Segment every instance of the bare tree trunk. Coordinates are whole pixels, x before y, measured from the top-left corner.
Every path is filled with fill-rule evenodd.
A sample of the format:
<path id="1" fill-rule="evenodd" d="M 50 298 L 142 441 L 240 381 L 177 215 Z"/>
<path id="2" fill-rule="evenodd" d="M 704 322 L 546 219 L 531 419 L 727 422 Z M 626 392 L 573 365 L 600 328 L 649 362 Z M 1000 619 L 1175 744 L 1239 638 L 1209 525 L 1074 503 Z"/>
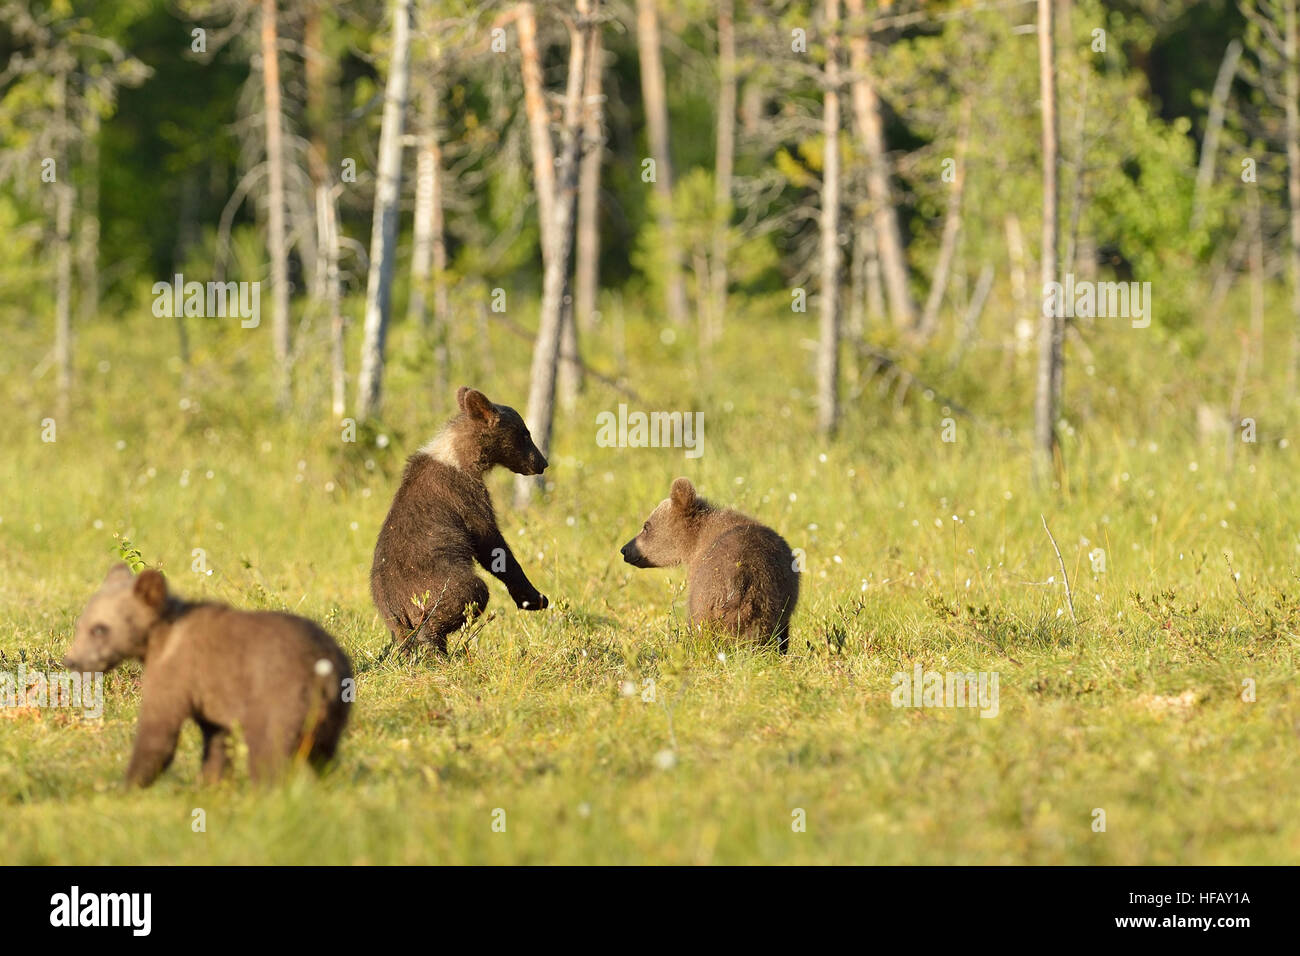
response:
<path id="1" fill-rule="evenodd" d="M 1286 96 L 1285 118 L 1290 236 L 1288 266 L 1288 275 L 1291 288 L 1292 331 L 1291 354 L 1287 375 L 1287 400 L 1295 400 L 1297 369 L 1300 365 L 1300 68 L 1297 31 L 1297 0 L 1286 0 L 1284 15 L 1285 69 L 1284 84 Z"/>
<path id="2" fill-rule="evenodd" d="M 318 248 L 323 251 L 321 267 L 324 301 L 330 324 L 331 413 L 336 424 L 345 416 L 346 405 L 345 322 L 340 300 L 339 267 L 339 240 L 336 209 L 332 190 L 325 184 L 316 189 Z"/>
<path id="3" fill-rule="evenodd" d="M 604 155 L 602 86 L 603 82 L 603 46 L 601 32 L 597 27 L 593 41 L 593 55 L 587 64 L 586 85 L 584 97 L 584 149 L 580 174 L 577 236 L 575 313 L 581 330 L 589 331 L 593 328 L 597 302 L 600 246 L 599 227 L 600 174 Z"/>
<path id="4" fill-rule="evenodd" d="M 581 362 L 572 283 L 568 267 L 568 251 L 564 265 L 564 289 L 562 300 L 560 363 L 558 371 L 558 391 L 562 408 L 570 412 L 576 407 L 577 397 L 583 385 L 583 367 Z M 575 162 L 581 163 L 587 116 L 584 92 L 590 64 L 595 58 L 594 51 L 586 51 L 586 44 L 595 31 L 578 26 L 570 28 L 570 54 L 565 93 L 566 114 L 565 118 L 566 128 L 570 118 L 567 113 L 570 104 L 575 104 L 577 114 L 574 120 L 579 124 Z M 558 237 L 553 232 L 550 245 L 553 251 L 558 245 Z M 580 16 L 584 16 L 585 4 L 580 10 Z M 575 173 L 580 176 L 580 169 Z"/>
<path id="5" fill-rule="evenodd" d="M 86 125 L 82 135 L 82 163 L 85 171 L 77 241 L 77 253 L 80 293 L 78 301 L 80 322 L 87 324 L 94 320 L 98 310 L 99 297 L 98 250 L 100 234 L 99 205 L 99 143 L 100 117 L 93 108 L 86 112 Z"/>
<path id="6" fill-rule="evenodd" d="M 393 44 L 385 97 L 378 160 L 378 172 L 372 228 L 357 412 L 361 420 L 377 415 L 381 403 L 387 330 L 390 314 L 391 285 L 396 255 L 395 243 L 399 216 L 402 141 L 409 75 L 409 43 L 411 20 L 411 0 L 393 0 Z"/>
<path id="7" fill-rule="evenodd" d="M 531 365 L 526 421 L 535 443 L 544 454 L 549 454 L 553 425 L 557 375 L 563 331 L 564 299 L 572 241 L 572 231 L 583 123 L 581 104 L 586 58 L 592 55 L 595 3 L 590 0 L 578 0 L 580 40 L 570 43 L 570 77 L 580 77 L 578 84 L 568 84 L 562 130 L 562 145 L 555 198 L 555 215 L 551 223 L 550 253 L 546 260 L 538 332 Z M 520 476 L 515 482 L 515 503 L 524 506 L 542 479 Z"/>
<path id="8" fill-rule="evenodd" d="M 719 0 L 718 16 L 720 90 L 719 94 L 715 159 L 715 217 L 712 257 L 712 299 L 711 316 L 715 326 L 715 333 L 719 332 L 725 316 L 728 285 L 729 230 L 731 218 L 731 198 L 734 158 L 737 103 L 736 53 L 734 22 L 734 0 Z"/>
<path id="9" fill-rule="evenodd" d="M 929 292 L 918 328 L 920 339 L 925 340 L 932 336 L 937 326 L 938 315 L 947 287 L 962 225 L 962 207 L 964 191 L 966 153 L 971 121 L 972 104 L 968 95 L 963 104 L 962 113 L 955 151 L 954 179 L 939 250 Z"/>
<path id="10" fill-rule="evenodd" d="M 664 253 L 668 318 L 675 324 L 685 324 L 688 310 L 681 254 L 672 207 L 673 179 L 669 147 L 668 115 L 664 73 L 661 57 L 656 0 L 637 0 L 637 33 L 642 91 L 645 108 L 648 140 L 655 169 L 654 191 L 656 196 L 657 216 Z"/>
<path id="11" fill-rule="evenodd" d="M 566 275 L 564 292 L 562 296 L 561 355 L 557 381 L 561 407 L 567 412 L 574 409 L 584 381 L 572 293 L 572 283 Z"/>
<path id="12" fill-rule="evenodd" d="M 1043 189 L 1043 219 L 1041 265 L 1042 295 L 1046 296 L 1049 286 L 1056 281 L 1059 236 L 1058 215 L 1058 131 L 1054 39 L 1054 0 L 1038 0 L 1038 35 L 1042 116 Z M 1035 436 L 1036 472 L 1043 481 L 1050 473 L 1058 450 L 1056 426 L 1063 374 L 1063 355 L 1064 319 L 1044 302 L 1039 331 L 1039 358 L 1035 412 Z"/>
<path id="13" fill-rule="evenodd" d="M 818 428 L 824 435 L 835 432 L 839 417 L 839 280 L 840 258 L 838 238 L 839 220 L 839 142 L 840 120 L 839 89 L 839 0 L 825 0 L 826 39 L 827 55 L 823 112 L 824 155 L 820 218 L 821 249 L 820 306 L 820 337 L 817 362 L 818 374 Z"/>
<path id="14" fill-rule="evenodd" d="M 1191 222 L 1193 229 L 1201 222 L 1208 191 L 1213 181 L 1218 149 L 1218 142 L 1225 116 L 1227 99 L 1242 51 L 1241 40 L 1234 38 L 1229 42 L 1219 69 L 1212 95 L 1197 173 L 1194 197 L 1194 210 Z"/>
<path id="15" fill-rule="evenodd" d="M 311 0 L 304 9 L 303 48 L 308 134 L 309 138 L 307 154 L 309 177 L 315 192 L 328 183 L 328 153 L 324 132 L 329 116 L 327 101 L 327 62 L 324 48 L 322 11 L 324 0 Z M 314 264 L 307 274 L 309 295 L 313 302 L 320 303 L 327 297 L 328 291 L 325 286 L 328 252 L 322 248 L 326 240 L 317 233 L 314 238 L 314 249 L 303 251 L 304 263 L 311 252 Z"/>
<path id="16" fill-rule="evenodd" d="M 410 299 L 408 305 L 408 318 L 426 331 L 434 342 L 436 371 L 435 394 L 444 395 L 449 387 L 449 360 L 447 346 L 448 299 L 445 274 L 447 262 L 442 191 L 442 153 L 438 139 L 437 120 L 439 92 L 435 84 L 429 82 L 424 91 L 425 106 L 424 127 L 418 140 L 417 173 Z M 431 317 L 426 292 L 432 282 L 433 304 Z"/>
<path id="17" fill-rule="evenodd" d="M 985 262 L 978 276 L 974 293 L 966 309 L 956 346 L 950 356 L 949 367 L 956 368 L 967 350 L 978 337 L 978 324 L 991 289 L 995 273 L 992 264 Z"/>
<path id="18" fill-rule="evenodd" d="M 285 218 L 285 165 L 282 133 L 281 96 L 277 46 L 277 13 L 276 0 L 262 0 L 261 49 L 263 63 L 264 103 L 269 192 L 268 199 L 268 250 L 271 261 L 272 311 L 272 330 L 274 354 L 277 368 L 277 399 L 281 407 L 288 407 L 291 397 L 289 289 Z"/>
<path id="19" fill-rule="evenodd" d="M 554 220 L 555 163 L 542 78 L 539 53 L 536 40 L 536 23 L 533 3 L 527 2 L 519 5 L 517 23 L 518 39 L 521 56 L 521 71 L 525 97 L 524 104 L 529 125 L 540 228 L 540 241 L 544 263 L 550 255 L 551 224 Z"/>
<path id="20" fill-rule="evenodd" d="M 897 328 L 909 328 L 916 322 L 916 313 L 908 282 L 908 270 L 901 232 L 890 189 L 890 175 L 879 100 L 872 82 L 870 48 L 863 13 L 863 0 L 846 0 L 847 13 L 854 22 L 849 38 L 850 66 L 853 74 L 852 93 L 855 132 L 867 157 L 867 181 L 869 197 L 874 210 L 877 249 L 893 324 Z"/>

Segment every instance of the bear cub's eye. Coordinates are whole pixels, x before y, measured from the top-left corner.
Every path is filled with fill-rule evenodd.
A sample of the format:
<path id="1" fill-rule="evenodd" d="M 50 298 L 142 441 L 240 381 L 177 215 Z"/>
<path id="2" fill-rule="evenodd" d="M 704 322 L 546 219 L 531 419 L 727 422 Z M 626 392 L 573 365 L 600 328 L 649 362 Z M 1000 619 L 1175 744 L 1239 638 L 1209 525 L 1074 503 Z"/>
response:
<path id="1" fill-rule="evenodd" d="M 91 635 L 96 638 L 101 639 L 105 638 L 108 633 L 108 629 L 106 625 L 102 624 L 96 624 L 91 629 Z"/>

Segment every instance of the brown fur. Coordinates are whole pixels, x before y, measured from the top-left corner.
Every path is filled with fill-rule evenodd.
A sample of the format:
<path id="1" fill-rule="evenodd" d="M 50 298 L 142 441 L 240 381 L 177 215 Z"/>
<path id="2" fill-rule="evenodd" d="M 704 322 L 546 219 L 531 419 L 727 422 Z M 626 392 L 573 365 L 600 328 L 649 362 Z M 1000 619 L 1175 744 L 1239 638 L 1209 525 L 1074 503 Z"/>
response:
<path id="1" fill-rule="evenodd" d="M 688 610 L 692 623 L 714 625 L 729 634 L 777 644 L 782 653 L 787 652 L 790 620 L 798 600 L 799 578 L 791 549 L 779 534 L 737 511 L 717 508 L 697 496 L 691 481 L 680 477 L 673 482 L 671 493 L 650 515 L 639 534 L 620 549 L 626 562 L 637 567 L 654 568 L 687 564 L 689 589 Z"/>
<path id="2" fill-rule="evenodd" d="M 319 769 L 333 757 L 350 708 L 343 698 L 343 682 L 354 676 L 348 659 L 328 633 L 309 620 L 284 613 L 242 611 L 213 603 L 187 603 L 170 594 L 162 574 L 150 568 L 133 577 L 126 564 L 116 565 L 81 614 L 64 666 L 80 671 L 108 671 L 128 657 L 143 660 L 142 698 L 135 745 L 127 773 L 128 785 L 147 786 L 171 764 L 183 722 L 193 718 L 204 736 L 202 777 L 213 783 L 227 770 L 229 737 L 238 725 L 248 747 L 250 775 L 257 781 L 273 777 L 297 753 Z"/>
<path id="3" fill-rule="evenodd" d="M 518 607 L 532 611 L 548 607 L 548 599 L 531 584 L 500 532 L 483 474 L 498 464 L 522 475 L 540 475 L 549 464 L 533 442 L 525 423 L 514 409 L 491 403 L 481 392 L 461 386 L 456 397 L 461 411 L 430 443 L 409 459 L 402 481 L 376 542 L 370 584 L 375 604 L 394 637 L 404 647 L 413 642 L 429 643 L 445 654 L 448 636 L 484 610 L 490 597 L 486 583 L 474 573 L 475 561 L 503 582 Z M 413 599 L 423 600 L 423 609 Z"/>

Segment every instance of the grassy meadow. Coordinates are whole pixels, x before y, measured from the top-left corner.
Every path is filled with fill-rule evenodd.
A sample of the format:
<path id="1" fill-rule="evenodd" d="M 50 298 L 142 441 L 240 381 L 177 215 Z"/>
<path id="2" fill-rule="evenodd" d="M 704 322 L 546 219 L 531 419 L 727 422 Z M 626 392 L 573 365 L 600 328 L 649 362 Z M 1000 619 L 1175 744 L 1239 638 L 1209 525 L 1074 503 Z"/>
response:
<path id="1" fill-rule="evenodd" d="M 629 309 L 623 330 L 609 317 L 583 344 L 593 368 L 626 379 L 636 398 L 591 378 L 575 410 L 558 415 L 547 492 L 523 512 L 510 505 L 511 476 L 490 476 L 502 528 L 531 579 L 552 601 L 546 613 L 519 613 L 493 578 L 489 621 L 456 639 L 449 658 L 395 659 L 367 590 L 371 551 L 406 457 L 450 415 L 458 383 L 523 410 L 530 344 L 501 323 L 455 328 L 449 388 L 435 388 L 428 346 L 405 324 L 393 329 L 383 427 L 348 445 L 330 414 L 321 340 L 305 341 L 294 413 L 276 411 L 269 386 L 270 332 L 192 322 L 190 366 L 176 358 L 175 330 L 146 309 L 80 332 L 73 409 L 51 443 L 41 438 L 55 392 L 45 324 L 17 324 L 0 356 L 0 670 L 58 669 L 76 617 L 126 540 L 182 594 L 312 616 L 338 638 L 358 669 L 358 695 L 337 765 L 320 780 L 304 773 L 268 791 L 251 787 L 243 769 L 215 789 L 198 785 L 199 731 L 188 726 L 174 765 L 150 791 L 128 793 L 121 787 L 139 703 L 139 665 L 109 674 L 102 720 L 55 708 L 0 710 L 0 862 L 26 864 L 844 863 L 1220 864 L 1300 862 L 1300 689 L 1296 679 L 1300 594 L 1293 408 L 1282 400 L 1286 331 L 1279 308 L 1242 406 L 1259 428 L 1253 444 L 1197 429 L 1197 404 L 1226 405 L 1241 343 L 1225 328 L 1191 337 L 1103 322 L 1067 347 L 1063 480 L 1057 488 L 1034 488 L 1028 448 L 1034 352 L 981 346 L 951 369 L 946 348 L 923 352 L 906 393 L 849 354 L 846 422 L 835 440 L 815 437 L 811 369 L 815 316 L 790 314 L 787 301 L 734 303 L 722 341 L 702 359 L 694 335 Z M 617 554 L 679 474 L 690 476 L 703 496 L 742 509 L 779 530 L 807 559 L 789 655 L 697 637 L 684 626 L 685 572 L 633 570 Z M 704 411 L 704 452 L 597 447 L 595 416 L 622 403 L 633 409 Z M 1000 699 L 996 718 L 969 709 L 892 707 L 893 674 L 925 671 L 997 673 Z M 995 309 L 985 316 L 985 343 L 1010 341 L 1010 319 Z M 1072 583 L 1073 620 L 1045 517 Z M 517 326 L 535 328 L 535 302 L 510 314 Z M 970 412 L 948 412 L 928 383 Z"/>

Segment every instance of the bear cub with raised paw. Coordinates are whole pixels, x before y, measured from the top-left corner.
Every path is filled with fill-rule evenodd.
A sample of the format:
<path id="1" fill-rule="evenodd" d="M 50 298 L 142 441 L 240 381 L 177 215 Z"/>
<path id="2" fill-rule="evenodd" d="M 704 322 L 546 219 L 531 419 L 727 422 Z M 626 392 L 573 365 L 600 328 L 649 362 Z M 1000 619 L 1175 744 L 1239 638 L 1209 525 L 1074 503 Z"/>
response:
<path id="1" fill-rule="evenodd" d="M 549 464 L 515 409 L 490 402 L 482 392 L 463 386 L 456 393 L 460 413 L 410 459 L 375 546 L 371 575 L 373 601 L 400 648 L 404 650 L 418 643 L 430 645 L 445 654 L 448 636 L 485 609 L 490 595 L 486 584 L 475 572 L 475 562 L 503 582 L 518 608 L 532 611 L 547 608 L 549 600 L 532 585 L 501 533 L 483 476 L 496 465 L 525 476 L 541 475 Z"/>
<path id="2" fill-rule="evenodd" d="M 659 568 L 685 564 L 688 568 L 688 611 L 692 624 L 713 626 L 729 634 L 763 643 L 774 642 L 782 654 L 788 650 L 789 624 L 798 599 L 799 579 L 792 551 L 784 539 L 773 530 L 736 511 L 717 507 L 698 496 L 691 482 L 682 476 L 673 482 L 670 496 L 656 507 L 637 536 L 620 549 L 625 561 L 638 568 Z"/>
<path id="3" fill-rule="evenodd" d="M 333 758 L 350 709 L 353 671 L 349 660 L 331 636 L 312 621 L 286 613 L 242 611 L 216 603 L 188 603 L 170 593 L 162 573 L 150 568 L 134 576 L 125 564 L 115 565 L 80 617 L 64 665 L 77 671 L 106 672 L 129 657 L 143 661 L 142 693 L 136 740 L 127 773 L 127 785 L 148 787 L 172 762 L 181 728 L 191 718 L 203 734 L 202 779 L 216 783 L 228 768 L 231 733 L 238 726 L 247 745 L 250 777 L 259 782 L 274 777 L 296 756 L 302 756 L 318 771 Z"/>

